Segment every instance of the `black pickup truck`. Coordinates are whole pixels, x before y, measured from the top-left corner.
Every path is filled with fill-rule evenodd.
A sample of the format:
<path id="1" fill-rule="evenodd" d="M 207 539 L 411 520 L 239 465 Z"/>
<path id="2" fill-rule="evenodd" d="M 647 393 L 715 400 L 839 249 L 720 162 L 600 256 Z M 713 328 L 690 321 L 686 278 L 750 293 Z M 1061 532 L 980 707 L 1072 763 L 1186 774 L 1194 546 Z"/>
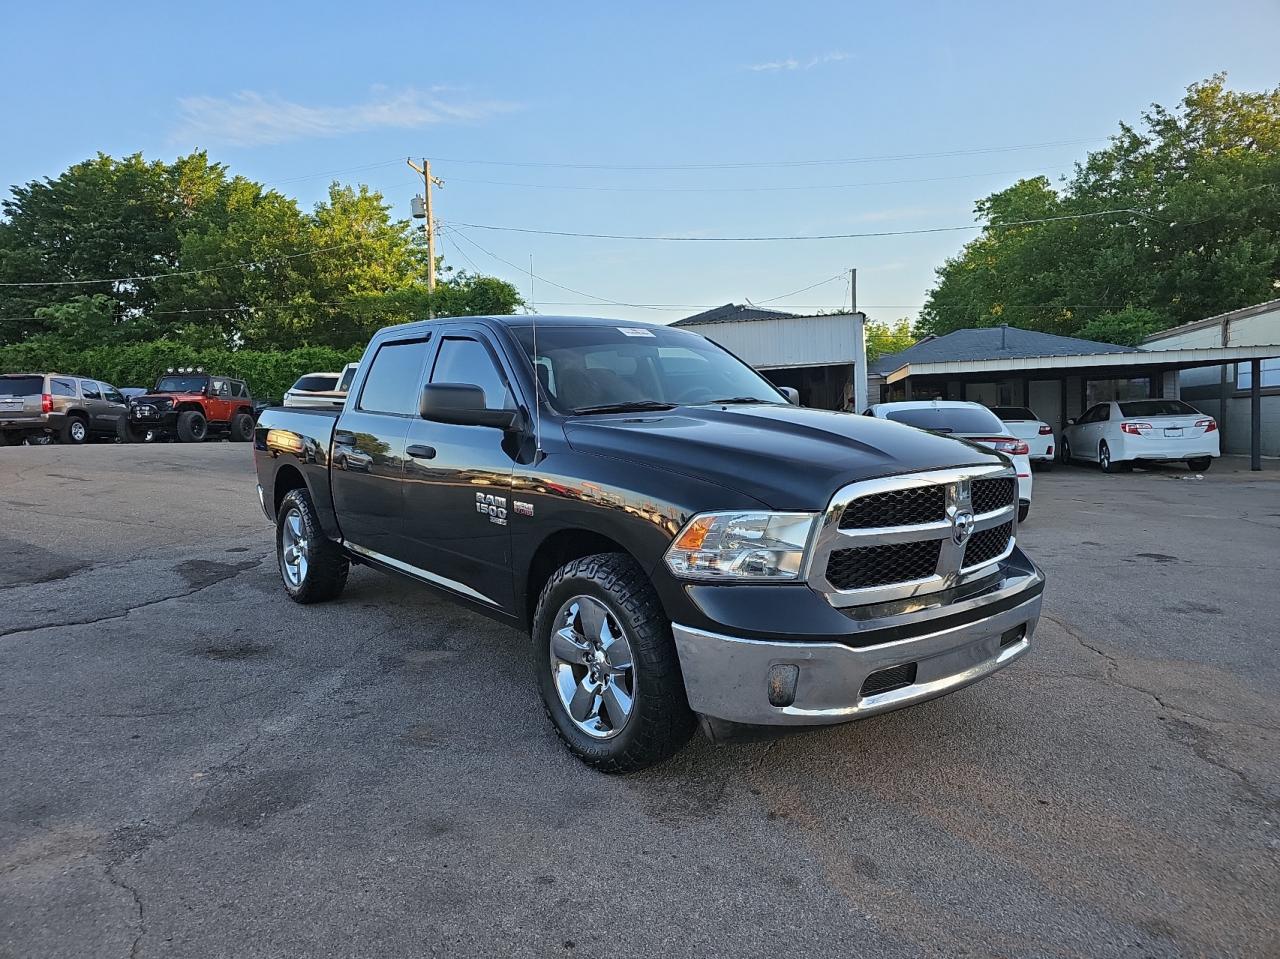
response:
<path id="1" fill-rule="evenodd" d="M 369 343 L 342 411 L 274 409 L 264 411 L 255 430 L 255 458 L 261 507 L 275 526 L 280 573 L 288 596 L 304 604 L 338 597 L 352 562 L 406 575 L 531 635 L 535 680 L 555 730 L 580 759 L 610 773 L 641 769 L 676 752 L 700 723 L 714 741 L 752 727 L 820 725 L 852 720 L 930 699 L 981 679 L 1027 652 L 1040 611 L 1044 576 L 1016 545 L 1017 476 L 1005 457 L 966 442 L 863 416 L 801 408 L 739 359 L 699 335 L 677 329 L 597 319 L 519 316 L 435 320 L 382 329 Z"/>

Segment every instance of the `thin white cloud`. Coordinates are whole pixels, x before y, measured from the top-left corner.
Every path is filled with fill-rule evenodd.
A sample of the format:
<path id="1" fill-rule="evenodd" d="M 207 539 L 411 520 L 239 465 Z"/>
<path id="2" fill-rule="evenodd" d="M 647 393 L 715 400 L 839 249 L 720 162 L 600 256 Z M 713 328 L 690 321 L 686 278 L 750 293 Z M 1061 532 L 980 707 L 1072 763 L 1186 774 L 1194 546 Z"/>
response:
<path id="1" fill-rule="evenodd" d="M 852 55 L 846 52 L 830 52 L 825 54 L 817 55 L 803 60 L 792 57 L 749 65 L 748 69 L 755 72 L 771 72 L 809 70 L 819 66 L 851 59 Z"/>
<path id="2" fill-rule="evenodd" d="M 295 140 L 333 137 L 381 129 L 412 129 L 441 123 L 476 121 L 514 108 L 512 104 L 497 101 L 468 99 L 455 88 L 440 86 L 426 90 L 373 88 L 369 99 L 352 105 L 312 106 L 252 91 L 243 91 L 227 98 L 207 96 L 180 98 L 181 117 L 173 138 L 177 141 L 202 145 L 221 144 L 237 146 L 269 145 Z"/>

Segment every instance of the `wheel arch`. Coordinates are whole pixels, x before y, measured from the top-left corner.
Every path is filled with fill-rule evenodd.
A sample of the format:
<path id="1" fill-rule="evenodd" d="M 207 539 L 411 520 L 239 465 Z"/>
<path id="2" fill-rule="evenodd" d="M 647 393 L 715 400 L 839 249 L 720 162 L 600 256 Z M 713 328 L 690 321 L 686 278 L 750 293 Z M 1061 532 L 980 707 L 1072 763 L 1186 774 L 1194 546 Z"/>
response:
<path id="1" fill-rule="evenodd" d="M 287 494 L 292 491 L 300 488 L 310 490 L 300 469 L 293 465 L 286 463 L 279 468 L 275 476 L 272 494 L 273 516 L 278 513 L 280 505 Z"/>
<path id="2" fill-rule="evenodd" d="M 600 532 L 579 527 L 570 527 L 557 530 L 544 538 L 532 555 L 525 579 L 523 597 L 518 600 L 518 613 L 525 628 L 530 630 L 538 600 L 544 587 L 556 570 L 572 560 L 601 553 L 621 553 L 638 562 L 638 558 L 620 542 Z"/>

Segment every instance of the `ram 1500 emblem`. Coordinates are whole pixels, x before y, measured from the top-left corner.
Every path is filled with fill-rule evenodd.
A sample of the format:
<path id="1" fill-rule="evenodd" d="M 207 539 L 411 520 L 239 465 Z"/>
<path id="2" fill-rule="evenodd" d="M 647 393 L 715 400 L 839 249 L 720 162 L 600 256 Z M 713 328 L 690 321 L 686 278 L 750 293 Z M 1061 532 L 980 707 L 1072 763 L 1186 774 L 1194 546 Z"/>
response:
<path id="1" fill-rule="evenodd" d="M 489 517 L 490 521 L 499 525 L 507 525 L 507 497 L 491 494 L 476 492 L 476 511 Z"/>

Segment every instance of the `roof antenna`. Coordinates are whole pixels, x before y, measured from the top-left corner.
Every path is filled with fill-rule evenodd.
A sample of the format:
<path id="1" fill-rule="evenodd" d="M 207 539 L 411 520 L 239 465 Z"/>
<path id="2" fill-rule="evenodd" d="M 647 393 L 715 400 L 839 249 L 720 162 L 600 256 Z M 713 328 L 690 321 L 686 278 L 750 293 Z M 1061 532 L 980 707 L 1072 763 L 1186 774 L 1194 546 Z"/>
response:
<path id="1" fill-rule="evenodd" d="M 532 334 L 535 399 L 535 464 L 542 458 L 541 433 L 541 415 L 542 395 L 541 378 L 539 374 L 539 357 L 537 341 L 537 314 L 534 305 L 534 288 L 533 255 L 530 253 L 530 303 Z"/>

